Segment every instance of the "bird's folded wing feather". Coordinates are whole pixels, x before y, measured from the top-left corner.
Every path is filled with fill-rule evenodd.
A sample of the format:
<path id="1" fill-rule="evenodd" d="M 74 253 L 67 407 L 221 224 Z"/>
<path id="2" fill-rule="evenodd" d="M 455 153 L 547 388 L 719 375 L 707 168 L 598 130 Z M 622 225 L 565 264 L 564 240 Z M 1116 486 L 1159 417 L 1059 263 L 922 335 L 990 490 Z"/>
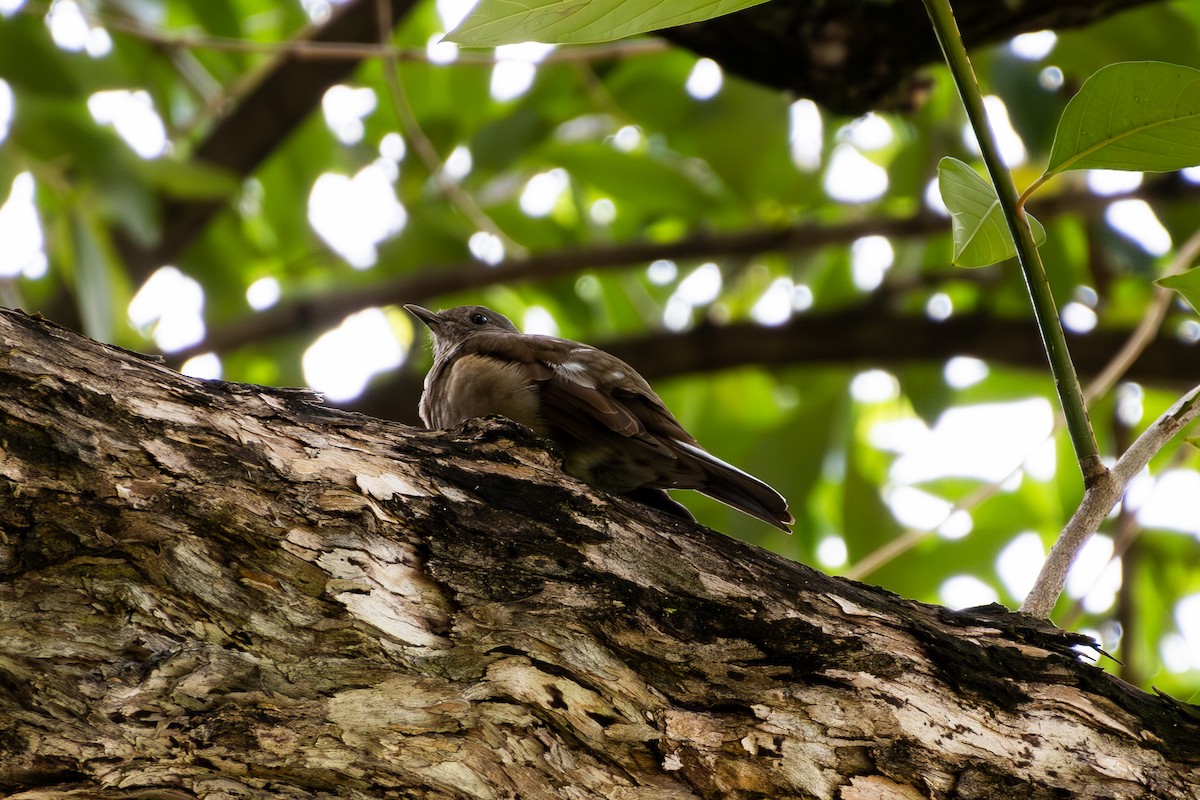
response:
<path id="1" fill-rule="evenodd" d="M 473 336 L 470 341 L 473 349 L 479 353 L 526 364 L 531 379 L 542 383 L 543 414 L 551 416 L 574 418 L 579 421 L 592 420 L 613 432 L 630 437 L 649 439 L 647 433 L 694 443 L 694 439 L 682 428 L 646 381 L 622 360 L 595 348 L 560 338 L 504 333 Z"/>
<path id="2" fill-rule="evenodd" d="M 628 438 L 625 453 L 607 452 L 622 480 L 628 471 L 638 475 L 633 487 L 695 488 L 786 531 L 792 521 L 785 499 L 765 483 L 708 453 L 685 431 L 646 381 L 622 360 L 602 351 L 564 339 L 500 332 L 472 336 L 468 341 L 472 352 L 526 365 L 529 378 L 541 386 L 541 414 L 546 422 L 567 432 L 575 440 L 605 448 L 613 432 Z M 588 470 L 598 482 L 604 483 L 603 464 L 588 464 Z"/>

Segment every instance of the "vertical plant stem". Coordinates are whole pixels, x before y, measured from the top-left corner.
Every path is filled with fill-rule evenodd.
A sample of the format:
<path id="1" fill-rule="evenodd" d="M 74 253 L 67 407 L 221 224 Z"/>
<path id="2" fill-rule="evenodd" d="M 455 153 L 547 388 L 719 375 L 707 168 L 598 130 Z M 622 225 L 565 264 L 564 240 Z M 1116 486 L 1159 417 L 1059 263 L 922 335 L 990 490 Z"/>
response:
<path id="1" fill-rule="evenodd" d="M 1018 202 L 1018 195 L 1010 174 L 1004 165 L 987 118 L 980 89 L 952 12 L 949 0 L 923 0 L 978 141 L 983 159 L 997 193 L 1001 207 L 1015 242 L 1018 256 L 1064 414 L 1068 431 L 1087 487 L 1108 471 L 1100 459 L 1096 441 L 1077 376 L 1046 275 L 1024 211 Z"/>

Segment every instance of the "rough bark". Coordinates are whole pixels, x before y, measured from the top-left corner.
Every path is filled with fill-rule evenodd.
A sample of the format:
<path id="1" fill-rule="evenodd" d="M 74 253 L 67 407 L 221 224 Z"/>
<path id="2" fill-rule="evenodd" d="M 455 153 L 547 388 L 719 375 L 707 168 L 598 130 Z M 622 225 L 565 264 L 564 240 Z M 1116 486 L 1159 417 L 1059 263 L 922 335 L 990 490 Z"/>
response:
<path id="1" fill-rule="evenodd" d="M 233 798 L 237 797 L 614 798 L 1200 798 L 1200 720 L 1196 708 L 1141 692 L 1079 659 L 1080 637 L 994 607 L 955 613 L 842 580 L 626 501 L 598 494 L 560 473 L 555 455 L 518 425 L 485 419 L 448 432 L 428 432 L 326 408 L 307 393 L 187 379 L 154 362 L 6 310 L 0 316 L 0 790 L 18 798 Z"/>

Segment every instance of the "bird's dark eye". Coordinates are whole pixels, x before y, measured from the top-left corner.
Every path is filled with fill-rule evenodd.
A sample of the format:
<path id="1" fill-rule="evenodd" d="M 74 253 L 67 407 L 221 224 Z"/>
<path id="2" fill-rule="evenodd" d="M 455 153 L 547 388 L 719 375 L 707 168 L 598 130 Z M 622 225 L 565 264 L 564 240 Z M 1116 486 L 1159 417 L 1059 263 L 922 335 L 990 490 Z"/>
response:
<path id="1" fill-rule="evenodd" d="M 484 325 L 489 322 L 489 318 L 485 314 L 481 313 L 474 313 L 471 317 L 471 322 L 476 325 Z"/>

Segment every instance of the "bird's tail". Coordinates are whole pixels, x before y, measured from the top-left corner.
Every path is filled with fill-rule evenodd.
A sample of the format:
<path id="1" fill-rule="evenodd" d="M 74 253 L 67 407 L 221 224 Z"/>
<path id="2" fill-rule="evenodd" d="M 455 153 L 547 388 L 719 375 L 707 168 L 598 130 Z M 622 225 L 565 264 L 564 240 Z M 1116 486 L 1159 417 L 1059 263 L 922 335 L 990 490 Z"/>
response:
<path id="1" fill-rule="evenodd" d="M 703 466 L 708 478 L 704 485 L 695 488 L 699 491 L 790 534 L 790 527 L 795 521 L 788 508 L 786 499 L 766 483 L 722 460 L 696 445 L 674 439 L 674 443 Z"/>

